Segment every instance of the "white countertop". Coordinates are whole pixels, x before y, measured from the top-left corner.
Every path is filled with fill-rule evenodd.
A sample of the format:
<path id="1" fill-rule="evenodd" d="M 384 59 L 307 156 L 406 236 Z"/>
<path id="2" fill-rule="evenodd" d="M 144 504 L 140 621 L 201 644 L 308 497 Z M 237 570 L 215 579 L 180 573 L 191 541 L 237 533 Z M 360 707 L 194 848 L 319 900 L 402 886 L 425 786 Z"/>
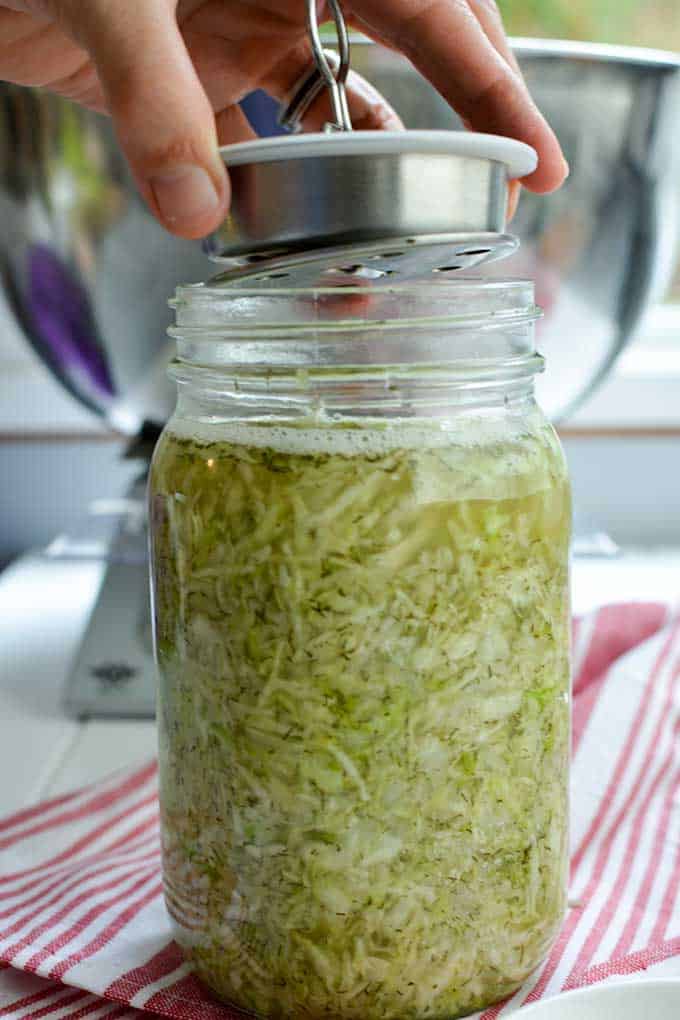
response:
<path id="1" fill-rule="evenodd" d="M 37 555 L 22 558 L 0 575 L 0 816 L 44 798 L 97 779 L 118 768 L 141 761 L 155 753 L 155 727 L 152 721 L 78 721 L 67 717 L 61 705 L 65 681 L 85 627 L 102 575 L 102 564 L 93 561 L 69 562 L 47 559 Z M 610 559 L 579 559 L 573 568 L 573 606 L 577 614 L 611 601 L 676 601 L 680 593 L 680 548 L 649 553 L 633 553 Z"/>
<path id="2" fill-rule="evenodd" d="M 0 815 L 96 779 L 155 753 L 155 724 L 151 721 L 79 721 L 67 717 L 62 707 L 63 690 L 102 577 L 102 564 L 94 561 L 61 561 L 32 556 L 20 559 L 0 575 Z"/>

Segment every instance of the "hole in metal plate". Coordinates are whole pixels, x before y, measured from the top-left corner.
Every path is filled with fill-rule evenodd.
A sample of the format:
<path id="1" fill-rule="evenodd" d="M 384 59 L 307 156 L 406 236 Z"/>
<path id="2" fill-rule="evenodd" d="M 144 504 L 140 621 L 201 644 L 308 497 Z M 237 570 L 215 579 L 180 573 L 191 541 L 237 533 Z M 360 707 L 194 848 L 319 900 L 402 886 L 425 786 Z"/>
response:
<path id="1" fill-rule="evenodd" d="M 463 267 L 459 265 L 448 265 L 446 266 L 435 267 L 432 271 L 436 273 L 448 272 L 451 271 L 458 270 Z"/>
<path id="2" fill-rule="evenodd" d="M 491 249 L 487 248 L 482 248 L 478 249 L 473 249 L 459 250 L 457 254 L 464 257 L 467 256 L 485 255 L 490 253 Z"/>
<path id="3" fill-rule="evenodd" d="M 392 270 L 385 270 L 368 267 L 362 264 L 350 264 L 345 266 L 333 267 L 324 270 L 324 275 L 335 275 L 352 276 L 367 279 L 378 279 L 393 272 Z"/>

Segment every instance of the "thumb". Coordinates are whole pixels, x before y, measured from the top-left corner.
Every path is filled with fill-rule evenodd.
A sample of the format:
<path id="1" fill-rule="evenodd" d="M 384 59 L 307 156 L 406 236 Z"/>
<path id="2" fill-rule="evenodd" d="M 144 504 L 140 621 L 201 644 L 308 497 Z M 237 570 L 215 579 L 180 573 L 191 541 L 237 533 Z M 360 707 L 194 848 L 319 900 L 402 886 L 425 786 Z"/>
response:
<path id="1" fill-rule="evenodd" d="M 215 228 L 224 216 L 229 202 L 229 180 L 218 151 L 214 114 L 187 51 L 177 23 L 175 5 L 169 0 L 88 0 L 87 4 L 73 0 L 60 4 L 62 19 L 93 59 L 118 136 L 140 190 L 156 217 L 173 233 L 186 238 L 200 238 Z"/>

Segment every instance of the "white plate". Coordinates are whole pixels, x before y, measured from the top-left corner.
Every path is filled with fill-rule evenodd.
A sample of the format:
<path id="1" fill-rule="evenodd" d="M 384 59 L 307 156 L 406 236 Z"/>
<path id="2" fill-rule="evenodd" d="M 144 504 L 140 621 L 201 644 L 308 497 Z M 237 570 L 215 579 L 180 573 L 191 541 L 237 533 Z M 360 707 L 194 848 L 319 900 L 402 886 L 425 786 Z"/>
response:
<path id="1" fill-rule="evenodd" d="M 680 1020 L 680 980 L 620 982 L 581 989 L 540 1002 L 520 1010 L 514 1015 L 520 1020 Z"/>

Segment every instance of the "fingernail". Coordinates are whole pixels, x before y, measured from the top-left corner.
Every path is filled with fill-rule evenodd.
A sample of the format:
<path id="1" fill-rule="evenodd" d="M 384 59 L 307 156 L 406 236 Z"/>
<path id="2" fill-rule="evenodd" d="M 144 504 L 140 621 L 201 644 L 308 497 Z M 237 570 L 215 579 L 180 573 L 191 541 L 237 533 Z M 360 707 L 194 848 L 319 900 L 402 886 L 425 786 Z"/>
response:
<path id="1" fill-rule="evenodd" d="M 149 182 L 161 215 L 165 222 L 172 225 L 178 225 L 198 220 L 215 212 L 219 206 L 220 198 L 210 175 L 201 167 L 193 165 L 182 165 L 157 175 Z"/>
<path id="2" fill-rule="evenodd" d="M 564 178 L 565 180 L 569 177 L 571 170 L 570 166 L 567 160 L 563 156 L 563 164 Z"/>
<path id="3" fill-rule="evenodd" d="M 521 185 L 516 181 L 512 181 L 509 186 L 508 193 L 507 213 L 506 218 L 508 223 L 510 223 L 514 217 L 518 207 L 521 193 Z"/>

